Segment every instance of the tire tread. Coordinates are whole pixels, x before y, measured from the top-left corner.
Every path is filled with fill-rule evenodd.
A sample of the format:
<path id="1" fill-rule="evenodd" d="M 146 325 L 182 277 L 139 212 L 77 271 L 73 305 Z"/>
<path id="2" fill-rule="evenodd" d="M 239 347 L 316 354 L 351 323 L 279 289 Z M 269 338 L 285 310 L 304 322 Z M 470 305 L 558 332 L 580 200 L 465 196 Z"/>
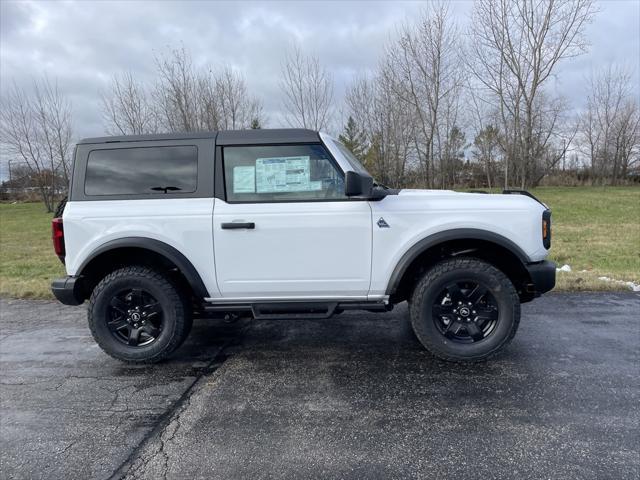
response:
<path id="1" fill-rule="evenodd" d="M 493 357 L 511 342 L 517 331 L 520 320 L 520 301 L 517 293 L 508 277 L 500 270 L 485 261 L 472 257 L 457 257 L 441 261 L 425 272 L 423 277 L 417 284 L 410 298 L 409 307 L 411 321 L 414 332 L 425 348 L 434 356 L 445 361 L 464 364 L 482 362 Z M 421 310 L 421 301 L 430 285 L 441 275 L 457 269 L 471 270 L 488 274 L 495 277 L 500 283 L 502 288 L 510 295 L 513 308 L 513 323 L 508 335 L 495 347 L 487 353 L 479 356 L 460 358 L 459 356 L 449 355 L 438 350 L 429 337 L 418 331 L 419 323 L 422 319 Z"/>
<path id="2" fill-rule="evenodd" d="M 149 267 L 140 265 L 133 265 L 124 267 L 113 271 L 104 277 L 93 290 L 89 302 L 87 313 L 89 326 L 93 337 L 104 352 L 116 359 L 131 364 L 157 363 L 167 358 L 184 342 L 190 330 L 192 321 L 187 300 L 177 285 L 165 275 Z M 174 333 L 166 347 L 149 357 L 140 358 L 124 357 L 111 351 L 96 330 L 96 316 L 93 311 L 97 298 L 110 283 L 121 278 L 140 277 L 154 282 L 163 290 L 172 304 L 176 306 L 175 311 L 175 320 Z"/>

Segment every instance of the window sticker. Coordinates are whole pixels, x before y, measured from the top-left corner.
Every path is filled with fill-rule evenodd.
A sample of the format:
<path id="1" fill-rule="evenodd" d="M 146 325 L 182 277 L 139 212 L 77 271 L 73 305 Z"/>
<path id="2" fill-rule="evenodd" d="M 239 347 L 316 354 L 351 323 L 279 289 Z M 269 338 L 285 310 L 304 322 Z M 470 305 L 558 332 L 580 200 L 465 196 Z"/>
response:
<path id="1" fill-rule="evenodd" d="M 233 170 L 233 193 L 255 193 L 256 190 L 255 185 L 255 167 L 251 166 L 235 166 Z"/>
<path id="2" fill-rule="evenodd" d="M 323 189 L 322 184 L 324 183 L 320 180 L 318 181 L 310 181 L 308 191 L 318 191 Z"/>
<path id="3" fill-rule="evenodd" d="M 314 181 L 310 181 L 310 156 L 298 156 L 296 157 L 284 157 L 262 158 L 256 159 L 255 175 L 256 181 L 256 188 L 258 193 L 289 192 L 299 192 L 321 190 L 322 186 L 322 182 Z"/>

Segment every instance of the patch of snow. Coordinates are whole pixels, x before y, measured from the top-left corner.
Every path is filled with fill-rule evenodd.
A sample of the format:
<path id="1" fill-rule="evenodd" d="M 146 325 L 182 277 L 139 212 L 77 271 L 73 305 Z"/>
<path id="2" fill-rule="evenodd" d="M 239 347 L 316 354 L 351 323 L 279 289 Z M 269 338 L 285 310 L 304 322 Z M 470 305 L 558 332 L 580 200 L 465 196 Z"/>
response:
<path id="1" fill-rule="evenodd" d="M 570 272 L 572 271 L 571 267 L 567 264 L 565 264 L 561 267 L 556 269 L 558 271 L 566 272 Z"/>
<path id="2" fill-rule="evenodd" d="M 630 289 L 635 292 L 640 292 L 640 284 L 636 284 L 633 282 L 613 279 L 605 276 L 601 276 L 603 277 L 598 277 L 598 281 L 599 280 L 607 282 L 612 282 L 618 284 L 627 286 Z"/>

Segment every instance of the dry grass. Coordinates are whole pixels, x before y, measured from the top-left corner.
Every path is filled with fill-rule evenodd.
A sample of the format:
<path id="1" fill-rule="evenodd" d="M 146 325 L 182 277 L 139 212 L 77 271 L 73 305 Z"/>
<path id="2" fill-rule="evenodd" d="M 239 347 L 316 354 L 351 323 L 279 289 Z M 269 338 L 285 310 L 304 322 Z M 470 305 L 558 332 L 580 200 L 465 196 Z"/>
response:
<path id="1" fill-rule="evenodd" d="M 533 192 L 549 205 L 553 212 L 553 239 L 550 257 L 560 265 L 569 264 L 573 272 L 558 272 L 557 290 L 571 291 L 624 290 L 624 286 L 598 280 L 599 275 L 640 284 L 640 187 L 603 188 L 593 187 L 550 187 L 537 189 Z M 64 275 L 63 266 L 52 251 L 50 227 L 51 214 L 46 213 L 40 203 L 22 204 L 0 204 L 0 295 L 24 298 L 51 298 L 49 287 L 52 278 Z"/>

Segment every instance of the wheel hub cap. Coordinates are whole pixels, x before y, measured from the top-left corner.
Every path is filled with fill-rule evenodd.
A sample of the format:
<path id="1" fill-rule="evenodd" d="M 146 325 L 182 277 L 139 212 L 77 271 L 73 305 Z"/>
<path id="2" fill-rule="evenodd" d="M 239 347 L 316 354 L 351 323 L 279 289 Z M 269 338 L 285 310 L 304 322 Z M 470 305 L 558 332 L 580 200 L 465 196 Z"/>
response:
<path id="1" fill-rule="evenodd" d="M 108 307 L 108 318 L 107 325 L 113 336 L 119 341 L 131 347 L 138 347 L 148 345 L 157 339 L 163 328 L 163 312 L 159 302 L 147 291 L 135 288 L 115 295 L 111 300 Z"/>
<path id="2" fill-rule="evenodd" d="M 499 319 L 498 305 L 495 298 L 488 288 L 477 282 L 469 280 L 453 282 L 444 286 L 442 291 L 436 295 L 431 306 L 431 317 L 441 334 L 452 341 L 460 343 L 471 343 L 483 340 L 490 335 L 495 329 Z"/>

